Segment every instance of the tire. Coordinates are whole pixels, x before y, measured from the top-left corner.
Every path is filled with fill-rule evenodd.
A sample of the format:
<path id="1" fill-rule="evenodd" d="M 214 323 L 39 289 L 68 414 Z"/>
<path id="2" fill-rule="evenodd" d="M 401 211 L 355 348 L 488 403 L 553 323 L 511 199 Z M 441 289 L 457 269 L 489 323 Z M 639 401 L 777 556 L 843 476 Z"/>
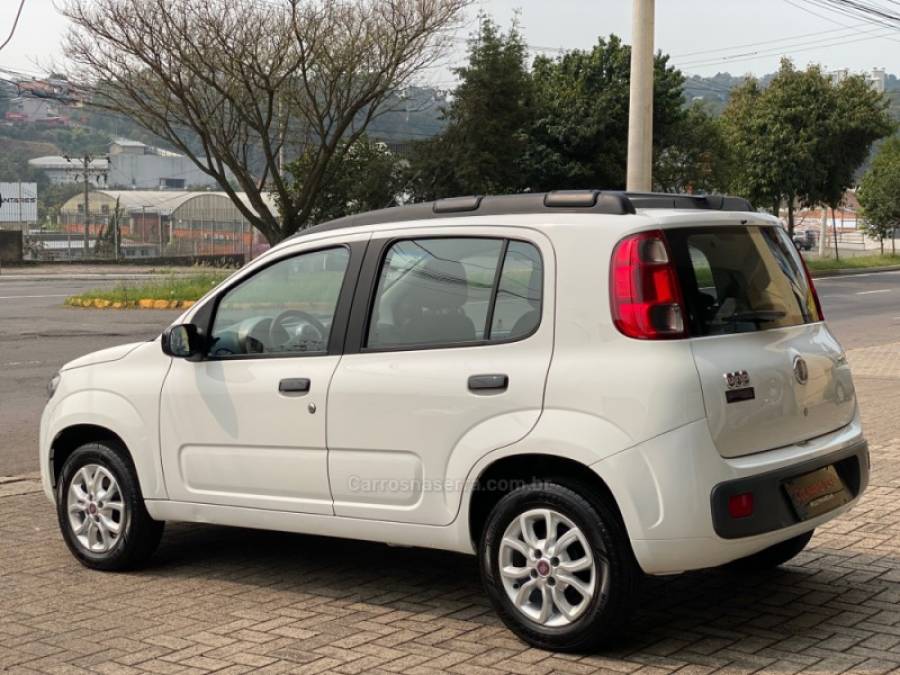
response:
<path id="1" fill-rule="evenodd" d="M 626 624 L 640 574 L 619 516 L 604 500 L 592 496 L 590 500 L 582 495 L 594 495 L 596 490 L 565 480 L 552 480 L 521 487 L 504 496 L 491 511 L 480 541 L 478 553 L 482 581 L 489 599 L 505 625 L 524 641 L 537 648 L 568 652 L 588 652 L 610 642 Z M 555 548 L 547 542 L 547 512 L 552 512 L 551 523 L 560 544 L 566 539 L 571 542 L 563 548 Z M 515 601 L 529 581 L 533 590 L 518 606 Z M 590 571 L 573 571 L 591 557 L 594 564 Z M 551 605 L 549 617 L 542 611 L 548 598 Z M 563 612 L 557 602 L 560 596 L 570 615 Z M 524 517 L 528 534 L 522 534 L 521 524 Z M 548 547 L 536 558 L 537 546 Z M 568 584 L 562 579 L 574 577 L 575 585 Z M 511 539 L 517 542 L 516 547 L 506 543 Z M 572 572 L 563 571 L 564 566 L 573 568 Z M 578 534 L 567 534 L 574 527 Z M 531 549 L 526 543 L 530 540 L 535 547 Z M 501 575 L 501 564 L 508 572 Z M 532 556 L 526 558 L 524 552 L 529 550 Z M 578 585 L 588 593 L 576 591 Z"/>
<path id="2" fill-rule="evenodd" d="M 791 560 L 804 550 L 814 534 L 814 530 L 807 532 L 784 541 L 751 555 L 726 564 L 726 568 L 736 571 L 747 572 L 760 572 L 773 569 Z"/>
<path id="3" fill-rule="evenodd" d="M 165 523 L 154 521 L 147 512 L 136 474 L 124 447 L 110 441 L 85 444 L 76 449 L 66 461 L 57 484 L 56 497 L 58 521 L 64 539 L 71 553 L 87 568 L 106 571 L 119 571 L 139 567 L 148 560 L 158 546 Z"/>

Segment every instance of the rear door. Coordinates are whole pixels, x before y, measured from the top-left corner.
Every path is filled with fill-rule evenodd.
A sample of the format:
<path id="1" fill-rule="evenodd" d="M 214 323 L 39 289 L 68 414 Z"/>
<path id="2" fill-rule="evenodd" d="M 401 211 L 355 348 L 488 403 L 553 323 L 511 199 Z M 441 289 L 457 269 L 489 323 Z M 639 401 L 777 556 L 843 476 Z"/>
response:
<path id="1" fill-rule="evenodd" d="M 692 348 L 701 381 L 710 431 L 722 456 L 735 457 L 800 442 L 829 432 L 850 423 L 856 407 L 855 392 L 843 349 L 825 326 L 798 253 L 781 226 L 705 226 L 665 231 L 677 265 L 692 335 Z"/>
<path id="2" fill-rule="evenodd" d="M 454 237 L 398 232 L 370 244 L 355 301 L 346 350 L 328 391 L 328 465 L 335 515 L 437 525 L 450 523 L 456 515 L 468 468 L 487 452 L 513 443 L 525 436 L 539 419 L 553 344 L 553 255 L 548 240 L 536 233 L 514 237 L 504 228 L 454 228 Z"/>

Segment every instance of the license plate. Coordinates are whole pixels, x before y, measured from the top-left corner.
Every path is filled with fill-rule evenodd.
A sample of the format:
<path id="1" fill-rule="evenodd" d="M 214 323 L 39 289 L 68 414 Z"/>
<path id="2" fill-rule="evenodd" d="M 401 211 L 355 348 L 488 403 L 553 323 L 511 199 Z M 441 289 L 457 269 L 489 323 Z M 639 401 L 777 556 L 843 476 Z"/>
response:
<path id="1" fill-rule="evenodd" d="M 806 520 L 828 512 L 851 501 L 852 497 L 849 491 L 833 465 L 784 481 L 784 486 L 800 519 Z"/>

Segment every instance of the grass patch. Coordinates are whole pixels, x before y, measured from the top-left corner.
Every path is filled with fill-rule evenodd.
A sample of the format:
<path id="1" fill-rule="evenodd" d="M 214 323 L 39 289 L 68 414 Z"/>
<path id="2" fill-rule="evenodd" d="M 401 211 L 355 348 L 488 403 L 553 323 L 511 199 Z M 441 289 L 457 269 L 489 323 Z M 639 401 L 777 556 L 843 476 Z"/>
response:
<path id="1" fill-rule="evenodd" d="M 832 258 L 816 259 L 807 259 L 806 262 L 811 272 L 847 269 L 861 269 L 894 266 L 900 265 L 900 255 L 895 256 L 885 255 L 876 255 L 854 256 L 842 257 L 839 261 Z"/>
<path id="2" fill-rule="evenodd" d="M 195 301 L 228 276 L 228 270 L 219 272 L 206 272 L 193 275 L 172 275 L 159 280 L 140 282 L 124 282 L 111 289 L 96 289 L 66 298 L 66 304 L 75 305 L 88 300 L 100 300 L 112 303 L 123 303 L 127 305 L 142 299 L 177 301 Z"/>

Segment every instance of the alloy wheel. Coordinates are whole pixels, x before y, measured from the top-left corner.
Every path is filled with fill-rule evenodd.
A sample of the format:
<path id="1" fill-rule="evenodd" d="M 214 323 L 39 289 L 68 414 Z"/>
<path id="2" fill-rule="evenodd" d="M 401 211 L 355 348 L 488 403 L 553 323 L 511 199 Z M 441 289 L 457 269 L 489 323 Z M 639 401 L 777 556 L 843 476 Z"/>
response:
<path id="1" fill-rule="evenodd" d="M 92 553 L 99 554 L 107 553 L 118 541 L 123 529 L 126 513 L 124 500 L 117 481 L 109 470 L 98 464 L 87 464 L 77 471 L 70 482 L 67 494 L 67 510 L 71 529 L 81 546 Z"/>
<path id="2" fill-rule="evenodd" d="M 565 626 L 577 621 L 587 609 L 597 592 L 605 593 L 608 582 L 608 562 L 603 554 L 593 550 L 583 532 L 566 516 L 550 508 L 540 508 L 526 511 L 511 521 L 505 531 L 498 550 L 500 575 L 504 589 L 510 601 L 519 612 L 532 621 L 547 627 Z"/>

